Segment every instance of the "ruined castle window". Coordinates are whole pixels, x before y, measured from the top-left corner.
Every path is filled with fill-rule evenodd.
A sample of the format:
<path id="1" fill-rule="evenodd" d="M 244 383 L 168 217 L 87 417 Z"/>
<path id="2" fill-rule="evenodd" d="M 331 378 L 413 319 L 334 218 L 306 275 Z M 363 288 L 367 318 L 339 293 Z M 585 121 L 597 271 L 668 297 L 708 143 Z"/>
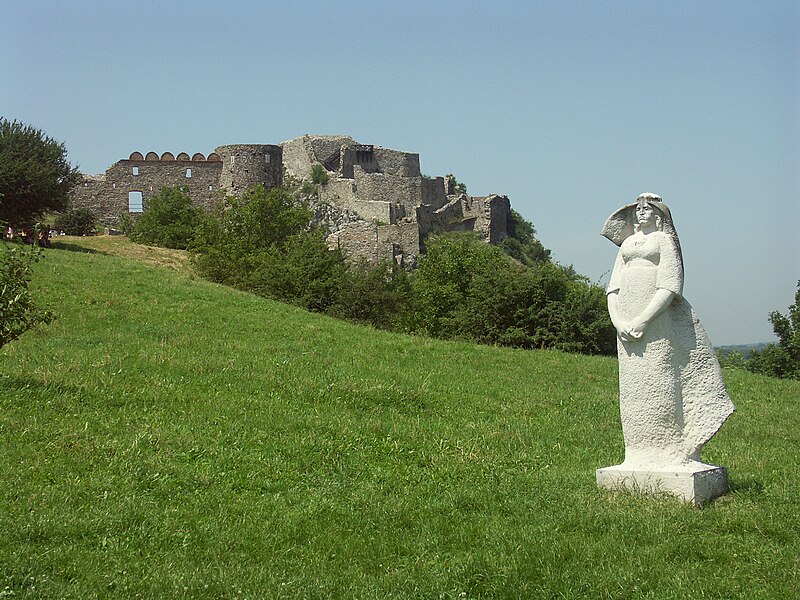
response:
<path id="1" fill-rule="evenodd" d="M 133 176 L 138 176 L 139 174 L 139 167 L 137 166 L 133 166 L 132 168 L 132 172 Z"/>
<path id="2" fill-rule="evenodd" d="M 128 196 L 128 200 L 129 212 L 136 213 L 143 212 L 143 196 L 141 191 L 131 191 Z"/>
<path id="3" fill-rule="evenodd" d="M 192 176 L 192 170 L 191 168 L 187 168 L 186 171 L 186 175 L 185 173 L 186 178 L 191 178 Z"/>

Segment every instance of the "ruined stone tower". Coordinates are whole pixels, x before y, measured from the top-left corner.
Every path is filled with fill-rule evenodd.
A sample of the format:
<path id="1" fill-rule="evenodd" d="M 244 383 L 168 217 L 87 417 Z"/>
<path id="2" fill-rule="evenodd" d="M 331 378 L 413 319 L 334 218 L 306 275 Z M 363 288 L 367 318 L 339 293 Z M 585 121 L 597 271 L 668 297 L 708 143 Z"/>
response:
<path id="1" fill-rule="evenodd" d="M 280 185 L 282 180 L 282 147 L 275 145 L 247 145 L 239 144 L 220 146 L 215 151 L 222 160 L 222 171 L 219 185 L 230 193 L 238 195 L 255 184 L 262 184 L 267 190 Z"/>

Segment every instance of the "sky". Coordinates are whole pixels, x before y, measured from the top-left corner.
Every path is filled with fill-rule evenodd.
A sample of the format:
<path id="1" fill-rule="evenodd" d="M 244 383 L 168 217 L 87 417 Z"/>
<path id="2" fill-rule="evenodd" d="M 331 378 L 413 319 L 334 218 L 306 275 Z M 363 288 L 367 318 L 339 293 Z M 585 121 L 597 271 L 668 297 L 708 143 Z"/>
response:
<path id="1" fill-rule="evenodd" d="M 69 160 L 87 174 L 97 174 L 134 151 L 208 153 L 221 144 L 276 143 L 305 134 L 347 134 L 359 142 L 419 153 L 423 173 L 434 177 L 454 173 L 472 195 L 508 194 L 513 208 L 534 224 L 539 238 L 559 262 L 604 285 L 618 249 L 599 234 L 606 217 L 644 192 L 657 192 L 671 209 L 685 258 L 684 295 L 695 308 L 715 345 L 743 344 L 775 340 L 767 315 L 792 305 L 800 271 L 800 5 L 794 1 L 527 1 L 256 1 L 137 2 L 0 0 L 0 116 L 33 125 L 67 146 Z"/>

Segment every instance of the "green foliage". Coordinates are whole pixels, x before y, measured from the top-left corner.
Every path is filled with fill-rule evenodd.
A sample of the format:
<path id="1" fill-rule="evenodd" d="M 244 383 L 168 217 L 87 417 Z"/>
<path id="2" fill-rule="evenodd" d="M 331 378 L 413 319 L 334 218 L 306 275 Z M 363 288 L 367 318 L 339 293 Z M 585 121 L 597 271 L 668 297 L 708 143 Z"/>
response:
<path id="1" fill-rule="evenodd" d="M 38 308 L 34 301 L 28 286 L 32 275 L 32 266 L 41 256 L 41 249 L 33 246 L 11 247 L 5 244 L 2 253 L 2 269 L 0 273 L 0 347 L 16 339 L 29 329 L 40 323 L 49 322 L 52 318 L 51 312 Z"/>
<path id="2" fill-rule="evenodd" d="M 771 344 L 760 351 L 753 351 L 745 366 L 752 372 L 774 377 L 800 380 L 800 282 L 798 280 L 794 304 L 790 306 L 788 317 L 777 311 L 770 312 L 769 320 L 779 341 L 777 345 Z"/>
<path id="3" fill-rule="evenodd" d="M 136 217 L 131 213 L 127 211 L 123 211 L 123 212 L 119 214 L 117 221 L 117 228 L 125 235 L 130 236 L 134 231 L 136 221 Z"/>
<path id="4" fill-rule="evenodd" d="M 54 223 L 54 228 L 63 231 L 66 235 L 83 236 L 96 234 L 97 218 L 94 212 L 87 208 L 72 208 L 56 216 Z"/>
<path id="5" fill-rule="evenodd" d="M 466 184 L 457 181 L 453 174 L 448 174 L 445 178 L 447 182 L 448 186 L 452 186 L 452 187 L 457 194 L 467 194 L 467 188 Z"/>
<path id="6" fill-rule="evenodd" d="M 267 192 L 262 186 L 254 186 L 240 198 L 229 197 L 198 230 L 197 245 L 193 261 L 199 274 L 209 279 L 268 297 L 287 301 L 311 310 L 324 311 L 335 302 L 336 284 L 343 268 L 341 257 L 329 251 L 322 232 L 311 229 L 308 225 L 313 213 L 285 188 L 273 188 Z"/>
<path id="7" fill-rule="evenodd" d="M 317 163 L 312 166 L 311 171 L 311 180 L 314 184 L 321 185 L 326 184 L 329 180 L 329 176 L 327 172 L 324 167 L 320 164 Z"/>
<path id="8" fill-rule="evenodd" d="M 615 336 L 606 309 L 603 291 L 583 280 L 571 276 L 560 266 L 545 261 L 530 269 L 513 261 L 498 248 L 481 242 L 471 234 L 451 234 L 432 239 L 412 278 L 414 305 L 406 321 L 407 329 L 434 337 L 472 340 L 480 343 L 506 345 L 527 348 L 552 348 L 578 352 L 612 354 L 615 350 Z"/>
<path id="9" fill-rule="evenodd" d="M 500 247 L 510 256 L 527 266 L 532 267 L 540 263 L 550 261 L 551 251 L 543 246 L 535 236 L 536 232 L 532 224 L 524 219 L 519 213 L 512 209 L 509 213 L 507 221 L 507 230 L 509 237 L 500 242 Z"/>
<path id="10" fill-rule="evenodd" d="M 200 276 L 270 298 L 288 302 L 306 309 L 329 314 L 341 318 L 370 323 L 377 327 L 389 327 L 397 318 L 408 299 L 407 275 L 396 269 L 389 269 L 384 265 L 369 267 L 365 265 L 349 269 L 340 251 L 328 249 L 323 230 L 308 226 L 312 214 L 296 196 L 303 191 L 275 188 L 266 193 L 263 187 L 256 187 L 240 198 L 228 198 L 199 229 L 193 263 Z"/>
<path id="11" fill-rule="evenodd" d="M 338 285 L 337 302 L 328 312 L 331 316 L 359 323 L 370 324 L 376 328 L 392 330 L 401 327 L 405 314 L 412 309 L 413 299 L 409 273 L 394 263 L 384 262 L 374 266 L 364 264 L 345 269 Z"/>
<path id="12" fill-rule="evenodd" d="M 80 177 L 77 168 L 68 164 L 66 146 L 48 137 L 39 129 L 0 117 L 0 219 L 15 227 L 31 226 L 47 211 L 59 212 L 66 209 L 70 191 Z"/>
<path id="13" fill-rule="evenodd" d="M 202 208 L 193 205 L 187 189 L 183 187 L 163 187 L 149 202 L 146 210 L 137 218 L 129 235 L 132 240 L 138 243 L 176 249 L 187 249 L 192 245 L 196 228 L 203 222 L 205 214 Z"/>

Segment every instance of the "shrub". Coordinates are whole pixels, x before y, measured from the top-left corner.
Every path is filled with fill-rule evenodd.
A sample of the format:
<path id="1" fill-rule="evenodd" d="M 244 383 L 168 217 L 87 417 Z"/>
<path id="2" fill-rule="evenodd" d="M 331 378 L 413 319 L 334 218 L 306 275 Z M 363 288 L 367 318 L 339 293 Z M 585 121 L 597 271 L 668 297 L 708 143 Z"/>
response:
<path id="1" fill-rule="evenodd" d="M 528 222 L 518 213 L 512 209 L 509 213 L 507 220 L 507 230 L 509 237 L 500 242 L 500 247 L 510 256 L 527 266 L 534 266 L 539 263 L 549 261 L 551 254 L 550 250 L 545 248 L 535 236 L 536 231 L 532 223 Z"/>
<path id="2" fill-rule="evenodd" d="M 324 167 L 320 164 L 314 164 L 311 169 L 311 181 L 315 184 L 322 185 L 326 184 L 329 180 L 329 176 L 327 172 Z"/>
<path id="3" fill-rule="evenodd" d="M 753 351 L 745 366 L 752 372 L 780 378 L 800 379 L 800 282 L 798 280 L 794 304 L 790 306 L 788 317 L 777 311 L 770 312 L 769 320 L 779 341 L 777 345 L 771 343 L 761 351 Z"/>
<path id="4" fill-rule="evenodd" d="M 0 347 L 18 338 L 23 333 L 37 324 L 50 321 L 53 317 L 50 312 L 37 307 L 28 288 L 31 276 L 31 270 L 33 263 L 37 262 L 41 256 L 41 250 L 36 247 L 25 247 L 11 248 L 4 245 L 2 252 L 2 268 L 0 272 Z"/>
<path id="5" fill-rule="evenodd" d="M 431 240 L 416 272 L 412 274 L 413 308 L 405 321 L 407 328 L 415 332 L 442 338 L 459 338 L 484 343 L 530 348 L 552 348 L 576 352 L 613 354 L 615 347 L 614 331 L 607 312 L 602 289 L 572 275 L 561 266 L 546 262 L 530 268 L 513 261 L 498 248 L 481 242 L 472 234 L 449 234 Z"/>
<path id="6" fill-rule="evenodd" d="M 352 266 L 344 271 L 337 293 L 337 303 L 327 311 L 332 316 L 355 322 L 366 323 L 378 328 L 393 330 L 401 326 L 405 313 L 410 309 L 412 296 L 409 274 L 396 264 L 386 261 L 373 266 L 366 264 Z"/>
<path id="7" fill-rule="evenodd" d="M 271 267 L 265 265 L 278 259 L 278 255 L 285 256 L 288 246 L 298 243 L 297 236 L 309 231 L 308 224 L 313 214 L 307 207 L 297 201 L 286 188 L 273 188 L 268 192 L 261 186 L 255 186 L 239 197 L 227 197 L 197 229 L 193 260 L 196 269 L 200 275 L 212 280 L 244 289 L 259 290 L 267 296 L 266 288 L 256 282 L 254 271 L 258 268 L 269 271 Z"/>
<path id="8" fill-rule="evenodd" d="M 160 192 L 151 198 L 146 211 L 137 218 L 129 235 L 132 240 L 139 243 L 175 249 L 186 249 L 191 246 L 195 235 L 195 230 L 204 218 L 204 212 L 202 208 L 193 205 L 187 190 L 181 187 L 163 187 Z"/>
<path id="9" fill-rule="evenodd" d="M 68 235 L 81 236 L 92 235 L 96 234 L 97 218 L 94 212 L 86 208 L 73 208 L 57 216 L 54 221 L 54 228 L 62 231 Z"/>

